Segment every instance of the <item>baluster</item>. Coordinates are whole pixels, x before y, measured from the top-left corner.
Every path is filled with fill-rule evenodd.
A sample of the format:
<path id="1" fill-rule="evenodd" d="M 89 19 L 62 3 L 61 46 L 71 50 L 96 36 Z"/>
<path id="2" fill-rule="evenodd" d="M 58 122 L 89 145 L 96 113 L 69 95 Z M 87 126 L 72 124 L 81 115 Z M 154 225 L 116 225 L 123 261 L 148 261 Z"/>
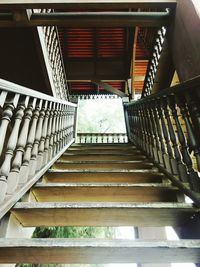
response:
<path id="1" fill-rule="evenodd" d="M 17 134 L 18 127 L 21 114 L 21 110 L 18 110 L 18 114 L 15 115 L 15 123 L 13 128 L 12 128 L 10 136 L 8 140 L 7 146 L 3 160 L 3 163 L 0 169 L 0 203 L 4 200 L 7 190 L 7 177 L 9 173 L 10 169 L 10 164 L 13 153 L 13 151 L 15 148 L 15 142 L 16 138 L 15 134 Z M 19 95 L 17 94 L 14 96 L 8 96 L 8 98 L 6 102 L 5 107 L 3 110 L 2 115 L 0 130 L 1 138 L 0 155 L 2 152 L 4 147 L 3 147 L 5 142 L 7 130 L 8 130 L 8 126 L 10 122 L 13 115 L 14 108 L 15 108 L 17 104 L 19 99 Z"/>
<path id="2" fill-rule="evenodd" d="M 32 117 L 31 124 L 28 134 L 27 142 L 26 143 L 25 150 L 23 158 L 22 166 L 21 166 L 19 174 L 20 178 L 20 182 L 22 183 L 27 181 L 30 169 L 29 167 L 31 156 L 31 152 L 33 144 L 35 138 L 35 134 L 37 122 L 39 114 L 41 100 L 40 102 L 39 99 L 36 103 L 36 99 L 33 99 L 33 109 L 31 110 L 34 110 Z"/>
<path id="3" fill-rule="evenodd" d="M 71 109 L 69 105 L 67 108 L 67 112 L 66 127 L 67 131 L 66 132 L 66 143 L 69 143 L 70 141 L 70 130 L 71 132 L 70 125 L 70 115 L 71 117 L 70 112 Z M 83 133 L 82 137 L 83 135 L 82 142 L 85 143 L 86 143 L 86 139 Z"/>
<path id="4" fill-rule="evenodd" d="M 58 115 L 57 124 L 57 150 L 56 154 L 59 150 L 60 152 L 61 146 L 61 126 L 62 110 L 62 104 L 60 104 L 59 107 L 58 113 L 57 117 Z"/>
<path id="5" fill-rule="evenodd" d="M 52 116 L 52 126 L 50 139 L 49 150 L 49 159 L 50 161 L 53 157 L 54 149 L 53 151 L 54 145 L 54 137 L 55 133 L 56 121 L 56 113 L 57 115 L 56 109 L 57 103 L 54 103 L 53 108 L 51 112 Z"/>
<path id="6" fill-rule="evenodd" d="M 188 92 L 187 91 L 185 95 L 186 97 L 190 115 L 193 125 L 192 130 L 193 128 L 193 133 L 195 140 L 195 144 L 193 144 L 194 146 L 193 145 L 194 154 L 196 158 L 198 170 L 200 173 L 200 112 L 199 105 L 200 95 L 197 88 L 196 92 L 197 90 L 198 95 L 195 91 L 192 95 Z M 190 120 L 189 121 L 190 123 Z"/>
<path id="7" fill-rule="evenodd" d="M 17 143 L 20 126 L 22 119 L 22 118 L 24 114 L 25 104 L 24 97 L 22 100 L 21 98 L 18 104 L 14 118 L 14 125 L 12 131 L 8 140 L 7 147 L 5 154 L 4 160 L 2 165 L 0 169 L 0 179 L 7 179 L 8 181 L 8 177 L 10 173 L 11 169 L 11 162 Z M 7 186 L 10 185 L 7 188 L 7 193 L 12 193 L 15 189 L 17 185 L 18 181 L 12 180 L 12 178 L 16 178 L 11 175 L 10 180 L 9 178 L 9 185 L 7 181 Z M 14 189 L 13 191 L 12 187 L 13 185 Z"/>
<path id="8" fill-rule="evenodd" d="M 67 138 L 67 131 L 68 127 L 67 129 L 68 122 L 68 118 L 67 115 L 68 117 L 67 112 L 68 106 L 66 105 L 64 109 L 64 121 L 63 119 L 64 123 L 64 145 L 66 145 L 68 141 Z M 79 139 L 79 143 L 81 143 L 81 135 L 80 133 Z"/>
<path id="9" fill-rule="evenodd" d="M 59 125 L 58 127 L 59 119 L 59 109 L 60 105 L 58 104 L 56 105 L 55 116 L 55 129 L 53 143 L 53 156 L 55 156 L 58 151 L 58 129 Z"/>
<path id="10" fill-rule="evenodd" d="M 0 129 L 1 142 L 0 143 L 0 156 L 1 156 L 5 142 L 5 139 L 8 128 L 8 126 L 12 117 L 14 108 L 15 107 L 13 103 L 18 101 L 19 95 L 16 94 L 13 98 L 13 96 L 8 96 L 8 98 L 5 104 L 4 108 L 2 112 L 2 115 Z"/>
<path id="11" fill-rule="evenodd" d="M 102 133 L 101 139 L 101 143 L 104 143 L 104 137 Z"/>
<path id="12" fill-rule="evenodd" d="M 64 119 L 65 113 L 64 109 L 65 105 L 62 105 L 61 107 L 62 111 L 61 109 L 61 114 L 60 118 L 61 116 L 60 120 L 61 128 L 61 133 L 60 131 L 61 135 L 61 140 L 60 145 L 61 143 L 60 147 L 61 145 L 61 149 L 65 146 L 64 133 L 65 130 L 64 125 Z"/>
<path id="13" fill-rule="evenodd" d="M 181 151 L 180 153 L 179 147 L 177 141 L 175 130 L 172 123 L 171 117 L 174 113 L 174 118 L 176 115 L 176 113 L 175 106 L 171 100 L 172 96 L 168 96 L 167 98 L 163 99 L 163 105 L 165 114 L 167 121 L 170 137 L 172 143 L 173 151 L 174 149 L 175 160 L 172 164 L 174 173 L 176 174 L 176 168 L 179 175 L 179 179 L 182 181 L 187 182 L 188 180 L 186 167 L 182 160 Z M 168 103 L 171 110 L 171 115 L 169 112 L 168 107 Z"/>
<path id="14" fill-rule="evenodd" d="M 161 99 L 157 99 L 157 109 L 160 122 L 161 120 L 161 125 L 162 133 L 164 137 L 165 142 L 165 146 L 167 149 L 167 153 L 166 153 L 163 155 L 165 166 L 168 172 L 173 173 L 172 163 L 173 155 L 170 141 L 168 131 L 164 118 L 163 111 L 161 105 Z"/>
<path id="15" fill-rule="evenodd" d="M 158 104 L 156 100 L 154 100 L 152 104 L 153 113 L 154 115 L 154 119 L 155 123 L 158 136 L 159 142 L 159 149 L 160 147 L 159 154 L 159 159 L 160 163 L 164 165 L 165 166 L 164 156 L 166 153 L 165 145 L 164 145 L 162 132 L 160 123 L 157 110 L 157 104 Z"/>
<path id="16" fill-rule="evenodd" d="M 194 133 L 194 131 L 188 114 L 188 110 L 185 102 L 185 98 L 183 96 L 177 95 L 176 97 L 178 106 L 179 106 L 183 120 L 184 120 L 187 131 L 188 137 L 188 144 L 191 151 L 194 151 L 194 154 L 198 163 L 199 165 L 200 163 L 200 154 L 199 156 L 200 151 L 199 151 L 198 147 Z M 200 192 L 200 180 L 197 173 L 194 171 L 193 166 L 192 160 L 190 154 L 188 153 L 190 160 L 189 162 L 188 160 L 189 165 L 188 166 L 190 170 L 190 175 L 191 173 L 190 180 L 191 184 L 194 191 Z"/>
<path id="17" fill-rule="evenodd" d="M 48 155 L 50 143 L 50 139 L 52 127 L 52 121 L 53 117 L 52 106 L 53 105 L 51 101 L 49 104 L 49 108 L 47 110 L 46 116 L 50 117 L 49 118 L 47 123 L 46 138 L 44 144 L 44 152 L 43 161 L 42 165 L 44 166 L 48 161 Z"/>
<path id="18" fill-rule="evenodd" d="M 146 122 L 143 115 L 142 105 L 139 104 L 137 111 L 138 109 L 138 125 L 140 129 L 141 130 L 139 130 L 141 134 L 139 136 L 138 134 L 139 141 L 140 139 L 140 146 L 142 149 L 143 150 L 147 151 L 146 150 L 146 142 L 145 144 L 146 136 Z"/>
<path id="19" fill-rule="evenodd" d="M 7 181 L 8 179 L 8 187 L 7 192 L 8 194 L 12 194 L 16 188 L 18 184 L 19 183 L 17 182 L 22 183 L 24 178 L 19 176 L 20 169 L 22 165 L 22 161 L 25 150 L 25 146 L 27 142 L 28 133 L 30 121 L 32 116 L 33 104 L 33 100 L 32 98 L 29 102 L 29 96 L 26 96 L 21 102 L 22 108 L 22 112 L 27 106 L 27 108 L 24 113 L 24 118 L 22 127 L 19 133 L 19 137 L 17 141 L 16 150 L 16 151 L 12 164 L 11 171 L 8 176 Z M 27 103 L 30 102 L 29 104 Z"/>
<path id="20" fill-rule="evenodd" d="M 150 127 L 150 123 L 149 118 L 146 107 L 145 105 L 141 104 L 141 107 L 142 111 L 140 115 L 140 120 L 143 121 L 144 137 L 143 136 L 144 142 L 143 140 L 144 144 L 144 151 L 146 151 L 149 156 L 151 155 L 152 147 Z"/>
<path id="21" fill-rule="evenodd" d="M 44 155 L 44 149 L 45 143 L 47 136 L 47 129 L 50 110 L 51 103 L 49 103 L 46 101 L 45 105 L 45 109 L 46 111 L 44 117 L 43 125 L 42 128 L 41 137 L 38 148 L 37 166 L 36 170 L 40 170 L 41 169 L 43 165 Z M 47 109 L 47 105 L 49 106 Z"/>
<path id="22" fill-rule="evenodd" d="M 149 146 L 148 154 L 155 160 L 157 159 L 154 154 L 154 137 L 152 121 L 150 117 L 149 107 L 149 103 L 145 104 L 147 105 L 143 104 L 144 116 L 144 118 L 146 121 L 147 126 L 148 124 L 147 129 L 147 138 L 146 143 L 147 141 L 147 146 Z"/>
<path id="23" fill-rule="evenodd" d="M 64 131 L 63 124 L 64 109 L 64 105 L 62 103 L 61 105 L 60 110 L 60 114 L 59 129 L 60 133 L 59 134 L 59 149 L 61 150 L 64 146 L 64 134 L 63 129 Z"/>
<path id="24" fill-rule="evenodd" d="M 46 101 L 41 101 L 41 105 L 43 104 L 42 108 L 39 111 L 39 115 L 37 124 L 35 134 L 35 138 L 34 140 L 32 149 L 31 154 L 30 164 L 29 169 L 30 167 L 29 177 L 33 177 L 34 176 L 36 171 L 37 171 L 37 162 L 38 152 L 39 144 L 41 139 L 44 116 L 45 116 Z"/>
<path id="25" fill-rule="evenodd" d="M 185 164 L 187 168 L 188 178 L 186 182 L 188 181 L 190 184 L 191 188 L 193 187 L 192 183 L 193 177 L 195 174 L 194 170 L 192 166 L 192 161 L 189 153 L 188 150 L 189 149 L 186 143 L 186 141 L 184 133 L 178 117 L 178 113 L 177 112 L 175 98 L 174 96 L 170 96 L 170 107 L 172 110 L 173 119 L 174 119 L 176 125 L 178 138 L 179 140 L 180 146 L 180 150 L 182 155 L 183 161 Z M 183 178 L 185 177 L 181 177 L 182 182 L 183 180 Z"/>
<path id="26" fill-rule="evenodd" d="M 145 116 L 149 119 L 150 127 L 150 134 L 151 138 L 150 140 L 152 148 L 152 156 L 156 163 L 159 163 L 159 158 L 158 154 L 159 148 L 159 143 L 158 138 L 156 134 L 156 129 L 152 112 L 151 107 L 151 102 L 149 102 L 145 104 L 146 110 Z"/>

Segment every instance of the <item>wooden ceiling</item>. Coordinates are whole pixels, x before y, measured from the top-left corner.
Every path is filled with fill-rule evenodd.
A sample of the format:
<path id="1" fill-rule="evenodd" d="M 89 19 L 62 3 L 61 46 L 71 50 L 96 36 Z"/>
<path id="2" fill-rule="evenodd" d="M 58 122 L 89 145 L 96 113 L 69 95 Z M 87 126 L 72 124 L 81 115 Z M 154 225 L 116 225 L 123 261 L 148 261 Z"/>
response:
<path id="1" fill-rule="evenodd" d="M 73 28 L 59 27 L 58 29 L 63 56 L 67 72 L 67 76 L 69 81 L 69 87 L 72 91 L 72 93 L 95 93 L 99 92 L 106 93 L 103 89 L 88 81 L 89 80 L 101 80 L 106 81 L 115 88 L 126 92 L 126 82 L 131 76 L 130 72 L 132 61 L 132 53 L 134 41 L 135 28 L 116 27 L 106 28 L 105 27 L 99 28 Z M 136 49 L 134 71 L 134 86 L 137 94 L 142 90 L 148 62 L 155 39 L 157 28 L 144 28 L 140 27 L 138 31 L 136 43 Z M 114 83 L 110 81 L 115 81 Z"/>
<path id="2" fill-rule="evenodd" d="M 122 91 L 131 93 L 127 86 L 127 80 L 132 78 L 132 83 L 131 87 L 137 92 L 141 92 L 148 63 L 151 56 L 157 30 L 163 25 L 169 24 L 171 18 L 165 8 L 175 9 L 176 4 L 176 0 L 117 0 L 98 0 L 94 1 L 90 0 L 53 0 L 49 1 L 45 0 L 0 0 L 0 10 L 7 12 L 8 17 L 7 21 L 1 21 L 0 27 L 28 27 L 53 25 L 58 26 L 59 35 L 69 86 L 71 93 L 80 92 L 104 92 L 103 88 L 90 82 L 93 80 L 101 80 Z M 42 13 L 27 15 L 27 10 L 34 8 L 54 8 L 54 13 Z M 18 20 L 10 20 L 10 10 L 14 16 Z M 4 19 L 6 14 L 3 14 Z"/>

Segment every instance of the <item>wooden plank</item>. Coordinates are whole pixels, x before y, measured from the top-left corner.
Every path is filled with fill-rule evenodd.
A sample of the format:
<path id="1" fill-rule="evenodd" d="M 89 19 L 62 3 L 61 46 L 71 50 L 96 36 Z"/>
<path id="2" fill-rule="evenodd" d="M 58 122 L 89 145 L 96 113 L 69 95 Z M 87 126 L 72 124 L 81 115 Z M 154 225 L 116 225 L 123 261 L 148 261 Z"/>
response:
<path id="1" fill-rule="evenodd" d="M 35 197 L 37 201 L 42 202 L 103 202 L 167 202 L 176 202 L 178 189 L 175 187 L 159 184 L 145 184 L 115 183 L 75 183 L 39 183 L 31 190 Z"/>
<path id="2" fill-rule="evenodd" d="M 134 146 L 130 146 L 124 145 L 126 146 L 120 145 L 101 145 L 103 144 L 99 145 L 95 144 L 96 145 L 80 145 L 72 146 L 71 145 L 70 150 L 98 150 L 96 149 L 101 150 L 106 150 L 104 151 L 111 150 L 120 150 L 124 151 L 129 150 L 138 151 L 138 149 Z"/>
<path id="3" fill-rule="evenodd" d="M 81 148 L 85 149 L 83 148 L 98 149 L 120 149 L 118 148 L 122 149 L 126 149 L 128 148 L 132 149 L 136 149 L 136 146 L 131 144 L 109 144 L 111 143 L 105 144 L 96 143 L 80 144 L 75 143 L 69 148 Z"/>
<path id="4" fill-rule="evenodd" d="M 196 263 L 200 262 L 200 240 L 180 240 L 176 241 L 156 240 L 136 240 L 114 239 L 73 239 L 69 238 L 55 239 L 47 238 L 49 239 L 42 238 L 44 239 L 0 239 L 0 263 L 25 263 L 50 263 L 87 264 L 110 263 L 131 263 L 135 262 L 140 263 L 168 263 L 175 262 L 187 263 L 191 262 Z"/>
<path id="5" fill-rule="evenodd" d="M 124 155 L 120 154 L 116 155 L 110 154 L 111 155 L 103 154 L 84 154 L 80 155 L 78 154 L 70 155 L 70 153 L 66 154 L 65 154 L 60 157 L 61 160 L 68 160 L 72 161 L 83 160 L 93 161 L 98 160 L 105 160 L 109 161 L 116 160 L 145 160 L 146 158 L 146 156 L 140 155 Z"/>
<path id="6" fill-rule="evenodd" d="M 30 203 L 20 202 L 22 203 L 17 203 L 11 211 L 22 225 L 26 227 L 41 226 L 109 226 L 149 226 L 153 227 L 160 226 L 177 226 L 184 225 L 193 216 L 199 215 L 199 209 L 194 208 L 192 204 L 178 203 L 123 203 L 79 203 L 75 202 L 71 203 L 53 203 L 49 202 L 37 203 Z"/>
<path id="7" fill-rule="evenodd" d="M 71 183 L 76 182 L 86 182 L 84 183 L 91 182 L 106 182 L 111 183 L 116 182 L 121 183 L 119 182 L 136 183 L 143 183 L 147 182 L 152 183 L 158 183 L 162 182 L 163 174 L 155 172 L 151 172 L 148 170 L 136 170 L 133 172 L 98 172 L 100 171 L 93 172 L 89 172 L 83 171 L 85 172 L 77 171 L 79 172 L 64 171 L 60 171 L 50 170 L 44 175 L 44 179 L 49 182 L 67 182 Z"/>
<path id="8" fill-rule="evenodd" d="M 140 152 L 142 151 L 136 150 L 130 150 L 112 149 L 105 150 L 97 149 L 86 150 L 82 149 L 81 150 L 77 149 L 69 149 L 68 152 L 65 152 L 64 155 L 79 154 L 95 154 L 112 155 L 118 154 L 123 155 L 145 155 Z"/>
<path id="9" fill-rule="evenodd" d="M 24 21 L 24 20 L 16 22 L 11 20 L 4 20 L 0 22 L 0 27 L 23 27 L 46 26 L 51 26 L 74 27 L 78 27 L 82 28 L 89 27 L 107 27 L 109 24 L 109 27 L 133 27 L 137 26 L 142 27 L 160 27 L 164 25 L 169 25 L 171 20 L 170 17 L 162 18 L 152 18 L 150 14 L 147 18 L 131 18 L 125 19 L 127 18 L 120 19 L 120 16 L 115 18 L 110 18 L 106 15 L 100 15 L 95 18 L 83 18 L 82 15 L 77 15 L 76 21 L 73 17 L 71 19 L 67 13 L 65 14 L 69 17 L 65 17 L 61 18 L 60 14 L 52 13 L 47 13 L 44 17 L 43 12 L 36 17 L 36 13 L 32 15 L 30 21 Z M 102 76 L 97 78 L 103 79 L 107 78 Z"/>
<path id="10" fill-rule="evenodd" d="M 112 163 L 106 162 L 100 163 L 102 162 L 96 163 L 97 162 L 83 163 L 79 162 L 77 163 L 65 161 L 58 160 L 52 167 L 52 168 L 57 169 L 132 169 L 136 168 L 145 169 L 151 169 L 153 166 L 153 164 L 148 162 L 140 161 L 124 162 L 116 162 Z"/>
<path id="11" fill-rule="evenodd" d="M 175 8 L 176 4 L 176 0 L 127 0 L 123 1 L 109 0 L 103 0 L 105 1 L 97 0 L 98 1 L 90 0 L 68 0 L 66 3 L 66 0 L 54 0 L 50 1 L 46 0 L 1 0 L 0 3 L 0 8 L 5 9 L 11 9 L 15 8 L 20 9 L 28 8 L 26 9 L 37 8 L 48 8 L 69 9 L 73 9 L 82 10 L 84 7 L 87 11 L 88 8 L 97 9 L 108 9 L 113 8 L 117 9 L 130 8 L 167 8 L 165 7 L 171 8 Z"/>

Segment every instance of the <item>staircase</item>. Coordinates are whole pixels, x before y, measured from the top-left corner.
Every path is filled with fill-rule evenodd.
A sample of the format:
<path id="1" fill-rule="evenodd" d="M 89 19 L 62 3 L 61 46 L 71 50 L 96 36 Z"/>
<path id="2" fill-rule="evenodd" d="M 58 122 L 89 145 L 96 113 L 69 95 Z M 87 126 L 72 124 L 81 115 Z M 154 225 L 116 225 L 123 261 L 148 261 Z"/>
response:
<path id="1" fill-rule="evenodd" d="M 34 185 L 31 190 L 37 202 L 19 202 L 12 208 L 11 212 L 23 227 L 52 226 L 134 226 L 139 227 L 184 226 L 195 216 L 199 214 L 200 210 L 192 205 L 185 203 L 182 193 L 170 182 L 164 174 L 160 173 L 156 167 L 132 144 L 74 144 L 63 154 L 45 174 L 42 180 Z M 0 263 L 86 263 L 142 263 L 200 262 L 200 240 L 185 240 L 171 241 L 163 240 L 85 239 L 40 239 L 6 238 L 0 240 Z"/>

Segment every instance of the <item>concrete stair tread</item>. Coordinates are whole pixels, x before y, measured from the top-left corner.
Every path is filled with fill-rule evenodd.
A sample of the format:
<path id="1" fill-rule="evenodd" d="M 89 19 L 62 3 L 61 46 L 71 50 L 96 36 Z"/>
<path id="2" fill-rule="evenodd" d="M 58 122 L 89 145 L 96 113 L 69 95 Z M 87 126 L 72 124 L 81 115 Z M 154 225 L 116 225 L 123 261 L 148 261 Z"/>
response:
<path id="1" fill-rule="evenodd" d="M 110 263 L 131 263 L 135 262 L 140 263 L 169 263 L 173 262 L 184 263 L 192 262 L 195 263 L 200 262 L 200 240 L 189 240 L 191 239 L 174 241 L 160 240 L 136 240 L 114 239 L 76 239 L 67 238 L 58 239 L 46 238 L 37 239 L 39 238 L 29 239 L 22 238 L 14 239 L 9 238 L 7 239 L 0 239 L 0 262 L 7 263 L 23 263 L 25 258 L 27 263 L 35 263 L 57 263 L 74 264 L 83 263 L 87 264 Z"/>

